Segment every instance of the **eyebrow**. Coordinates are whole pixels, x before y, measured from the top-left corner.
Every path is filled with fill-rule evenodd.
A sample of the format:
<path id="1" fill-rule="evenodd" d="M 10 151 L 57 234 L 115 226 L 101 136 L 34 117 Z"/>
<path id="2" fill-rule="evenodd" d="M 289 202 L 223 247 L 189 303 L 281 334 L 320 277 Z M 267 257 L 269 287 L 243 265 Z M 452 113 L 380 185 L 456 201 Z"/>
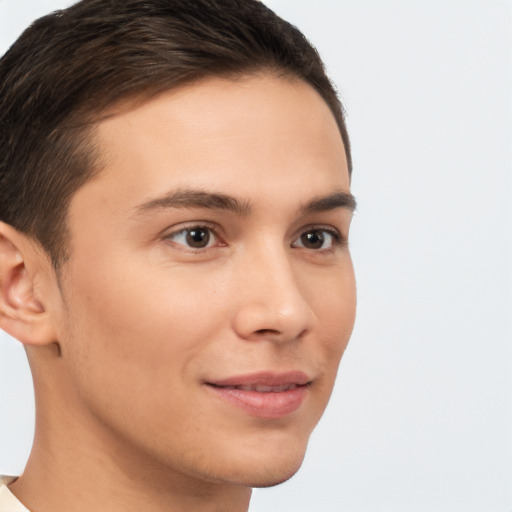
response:
<path id="1" fill-rule="evenodd" d="M 138 206 L 137 210 L 143 212 L 173 208 L 199 208 L 215 210 L 226 210 L 245 217 L 250 211 L 250 206 L 248 202 L 242 202 L 231 196 L 223 194 L 190 189 L 179 189 L 168 193 L 161 197 L 153 199 Z"/>
<path id="2" fill-rule="evenodd" d="M 351 193 L 339 190 L 328 195 L 316 198 L 310 201 L 301 207 L 301 211 L 304 213 L 312 213 L 326 211 L 341 208 L 346 209 L 352 212 L 356 211 L 357 203 L 355 198 Z"/>
<path id="3" fill-rule="evenodd" d="M 215 210 L 223 210 L 232 212 L 241 216 L 245 216 L 249 214 L 251 210 L 250 202 L 245 201 L 241 201 L 231 196 L 224 194 L 191 189 L 179 189 L 168 193 L 163 196 L 148 201 L 136 207 L 136 210 L 143 213 L 172 208 L 197 208 Z M 304 214 L 331 210 L 339 208 L 343 208 L 353 212 L 356 208 L 356 200 L 352 194 L 344 191 L 336 191 L 328 195 L 315 198 L 301 206 L 299 211 Z"/>

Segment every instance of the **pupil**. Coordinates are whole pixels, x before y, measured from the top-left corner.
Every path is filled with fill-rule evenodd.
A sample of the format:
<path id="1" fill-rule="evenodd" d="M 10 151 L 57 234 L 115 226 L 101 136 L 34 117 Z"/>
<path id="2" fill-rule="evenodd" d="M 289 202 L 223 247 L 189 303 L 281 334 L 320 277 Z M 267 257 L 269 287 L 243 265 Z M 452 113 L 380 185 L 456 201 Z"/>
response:
<path id="1" fill-rule="evenodd" d="M 189 246 L 195 248 L 203 248 L 207 246 L 210 240 L 210 234 L 208 230 L 200 228 L 190 229 L 187 235 L 186 239 Z"/>
<path id="2" fill-rule="evenodd" d="M 302 242 L 305 247 L 318 249 L 322 247 L 324 242 L 324 237 L 321 231 L 312 231 L 314 232 L 309 232 L 302 235 Z"/>

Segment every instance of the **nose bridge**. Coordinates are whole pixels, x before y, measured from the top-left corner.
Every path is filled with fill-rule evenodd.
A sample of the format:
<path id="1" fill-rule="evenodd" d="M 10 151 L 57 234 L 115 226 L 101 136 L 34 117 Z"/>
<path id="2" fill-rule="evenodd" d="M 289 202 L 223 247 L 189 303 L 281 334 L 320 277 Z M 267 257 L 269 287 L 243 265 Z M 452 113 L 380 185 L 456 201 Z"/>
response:
<path id="1" fill-rule="evenodd" d="M 245 276 L 241 281 L 244 289 L 240 291 L 241 300 L 238 304 L 238 310 L 236 314 L 236 329 L 241 336 L 248 339 L 272 338 L 278 340 L 291 340 L 296 339 L 311 329 L 314 322 L 314 315 L 302 288 L 292 261 L 292 255 L 282 243 L 268 243 L 253 251 L 248 251 L 244 258 L 244 272 Z"/>

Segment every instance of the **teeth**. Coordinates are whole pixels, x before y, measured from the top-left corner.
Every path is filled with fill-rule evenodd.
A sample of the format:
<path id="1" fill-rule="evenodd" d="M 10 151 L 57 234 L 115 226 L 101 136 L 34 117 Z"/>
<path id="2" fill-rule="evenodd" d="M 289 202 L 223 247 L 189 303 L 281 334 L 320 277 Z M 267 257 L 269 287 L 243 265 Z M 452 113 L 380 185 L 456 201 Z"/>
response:
<path id="1" fill-rule="evenodd" d="M 274 391 L 275 388 L 271 386 L 261 385 L 256 385 L 255 387 L 255 391 L 260 392 L 269 392 Z"/>

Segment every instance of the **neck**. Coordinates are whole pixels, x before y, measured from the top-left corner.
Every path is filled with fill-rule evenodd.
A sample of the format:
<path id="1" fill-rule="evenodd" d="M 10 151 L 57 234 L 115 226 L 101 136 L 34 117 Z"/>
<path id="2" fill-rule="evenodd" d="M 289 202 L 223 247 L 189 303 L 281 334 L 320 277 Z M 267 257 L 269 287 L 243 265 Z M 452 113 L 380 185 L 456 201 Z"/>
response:
<path id="1" fill-rule="evenodd" d="M 103 425 L 90 414 L 84 413 L 73 400 L 59 400 L 50 388 L 43 391 L 36 383 L 36 429 L 33 447 L 24 474 L 10 486 L 11 491 L 30 510 L 41 512 L 82 512 L 100 509 L 104 512 L 134 512 L 144 510 L 155 512 L 226 512 L 248 512 L 251 488 L 223 483 L 209 482 L 183 473 L 133 446 L 129 441 L 121 439 Z"/>

